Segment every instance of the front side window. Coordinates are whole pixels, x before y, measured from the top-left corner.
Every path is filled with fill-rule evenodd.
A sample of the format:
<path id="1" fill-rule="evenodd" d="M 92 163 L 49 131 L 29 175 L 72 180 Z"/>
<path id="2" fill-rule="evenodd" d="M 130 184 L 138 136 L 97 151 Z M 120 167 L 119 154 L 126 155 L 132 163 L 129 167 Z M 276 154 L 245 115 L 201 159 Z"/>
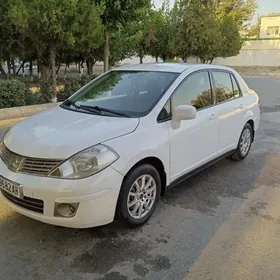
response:
<path id="1" fill-rule="evenodd" d="M 226 72 L 218 71 L 220 72 L 213 72 L 213 77 L 215 86 L 216 102 L 219 103 L 232 99 L 234 99 L 234 96 L 232 84 L 230 74 Z"/>
<path id="2" fill-rule="evenodd" d="M 173 95 L 172 100 L 172 112 L 178 105 L 189 105 L 193 106 L 197 109 L 201 109 L 206 107 L 212 104 L 211 100 L 212 98 L 210 81 L 208 71 L 203 71 L 191 75 L 178 87 Z"/>
<path id="3" fill-rule="evenodd" d="M 151 71 L 111 71 L 98 79 L 90 83 L 78 93 L 62 104 L 62 108 L 66 108 L 71 110 L 96 114 L 101 114 L 107 116 L 141 117 L 150 112 L 165 92 L 179 75 L 178 73 L 161 72 Z"/>

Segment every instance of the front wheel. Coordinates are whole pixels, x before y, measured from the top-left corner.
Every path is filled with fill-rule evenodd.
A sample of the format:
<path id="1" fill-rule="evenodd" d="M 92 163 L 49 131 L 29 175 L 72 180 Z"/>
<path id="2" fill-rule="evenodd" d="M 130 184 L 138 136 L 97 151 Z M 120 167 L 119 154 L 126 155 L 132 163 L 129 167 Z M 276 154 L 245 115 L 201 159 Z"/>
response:
<path id="1" fill-rule="evenodd" d="M 252 144 L 253 136 L 253 130 L 250 124 L 247 123 L 244 127 L 240 137 L 239 142 L 237 148 L 235 152 L 231 157 L 231 159 L 239 161 L 245 159 L 248 155 Z"/>
<path id="2" fill-rule="evenodd" d="M 119 221 L 124 225 L 130 227 L 137 227 L 142 225 L 147 222 L 154 212 L 160 197 L 161 187 L 161 181 L 160 176 L 156 168 L 148 164 L 144 164 L 135 168 L 128 174 L 124 180 L 119 196 L 116 212 L 116 216 Z"/>

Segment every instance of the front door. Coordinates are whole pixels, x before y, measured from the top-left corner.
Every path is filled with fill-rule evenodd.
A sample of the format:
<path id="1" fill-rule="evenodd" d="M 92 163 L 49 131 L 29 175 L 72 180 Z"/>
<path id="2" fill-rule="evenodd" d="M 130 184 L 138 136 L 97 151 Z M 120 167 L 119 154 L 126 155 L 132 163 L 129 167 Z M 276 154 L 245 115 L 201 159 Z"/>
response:
<path id="1" fill-rule="evenodd" d="M 193 120 L 181 121 L 180 127 L 176 129 L 172 128 L 171 121 L 169 126 L 170 144 L 170 167 L 171 181 L 175 180 L 183 175 L 216 157 L 217 151 L 219 147 L 219 126 L 218 115 L 216 112 L 216 107 L 212 105 L 212 91 L 210 81 L 210 76 L 208 71 L 201 71 L 190 75 L 184 80 L 171 97 L 172 110 L 173 112 L 178 105 L 191 105 L 197 108 L 197 117 Z"/>

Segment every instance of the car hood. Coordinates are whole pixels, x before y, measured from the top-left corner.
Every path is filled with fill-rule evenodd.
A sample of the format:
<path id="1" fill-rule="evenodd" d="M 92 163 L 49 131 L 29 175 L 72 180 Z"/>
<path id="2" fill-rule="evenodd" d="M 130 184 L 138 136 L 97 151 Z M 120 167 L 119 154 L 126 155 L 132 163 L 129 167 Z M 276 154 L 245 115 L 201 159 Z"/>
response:
<path id="1" fill-rule="evenodd" d="M 35 115 L 17 124 L 11 128 L 5 136 L 4 142 L 8 149 L 18 154 L 30 157 L 41 158 L 49 158 L 64 159 L 86 148 L 123 135 L 133 132 L 137 127 L 139 123 L 139 118 L 132 118 L 110 117 L 81 113 L 56 107 Z"/>

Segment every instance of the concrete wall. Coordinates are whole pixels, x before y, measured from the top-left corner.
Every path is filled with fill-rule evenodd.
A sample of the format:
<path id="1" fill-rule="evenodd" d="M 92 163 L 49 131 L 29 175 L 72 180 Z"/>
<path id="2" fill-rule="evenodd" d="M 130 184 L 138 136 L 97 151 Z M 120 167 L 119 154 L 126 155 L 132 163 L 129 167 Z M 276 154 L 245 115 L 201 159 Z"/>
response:
<path id="1" fill-rule="evenodd" d="M 270 39 L 272 40 L 253 40 L 244 42 L 244 43 L 239 55 L 233 57 L 225 58 L 227 59 L 219 58 L 215 59 L 214 63 L 218 64 L 234 66 L 273 66 L 280 67 L 280 40 L 274 39 L 276 40 Z"/>
<path id="2" fill-rule="evenodd" d="M 280 39 L 267 39 L 263 40 L 251 40 L 244 42 L 244 43 L 240 52 L 238 56 L 226 58 L 219 58 L 215 59 L 213 63 L 218 64 L 232 66 L 247 66 L 280 67 Z M 121 64 L 139 64 L 139 57 L 134 57 L 131 59 L 127 59 L 121 62 Z M 155 63 L 155 58 L 148 56 L 144 57 L 144 63 Z M 197 63 L 200 61 L 196 58 L 190 58 L 186 61 L 189 63 Z"/>
<path id="3" fill-rule="evenodd" d="M 273 16 L 265 16 L 261 18 L 261 25 L 260 34 L 260 38 L 280 38 L 280 15 L 277 15 Z"/>

